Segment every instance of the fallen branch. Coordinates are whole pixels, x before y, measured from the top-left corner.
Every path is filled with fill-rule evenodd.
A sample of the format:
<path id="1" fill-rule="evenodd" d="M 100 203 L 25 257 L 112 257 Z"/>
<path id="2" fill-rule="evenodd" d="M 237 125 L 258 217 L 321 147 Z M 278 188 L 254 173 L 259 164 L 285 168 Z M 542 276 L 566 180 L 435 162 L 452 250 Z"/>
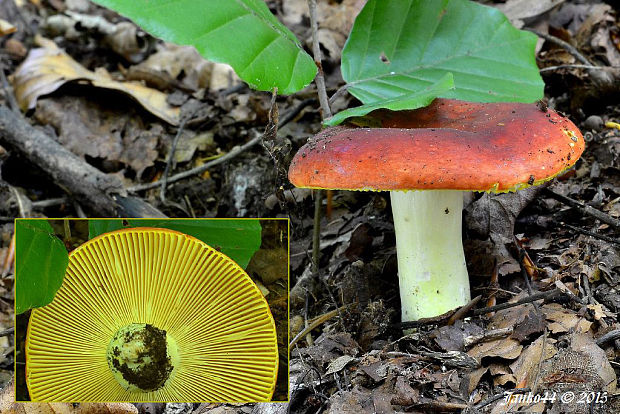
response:
<path id="1" fill-rule="evenodd" d="M 140 207 L 140 211 L 149 212 L 149 217 L 164 217 L 163 213 L 139 199 L 126 199 L 121 181 L 116 177 L 105 174 L 62 146 L 47 134 L 29 124 L 21 114 L 12 111 L 4 106 L 0 106 L 0 143 L 9 150 L 18 153 L 40 168 L 51 177 L 54 182 L 76 201 L 83 205 L 91 212 L 97 215 L 111 217 L 119 215 L 128 216 L 135 216 L 134 211 L 123 207 L 120 202 L 129 200 L 131 206 Z"/>

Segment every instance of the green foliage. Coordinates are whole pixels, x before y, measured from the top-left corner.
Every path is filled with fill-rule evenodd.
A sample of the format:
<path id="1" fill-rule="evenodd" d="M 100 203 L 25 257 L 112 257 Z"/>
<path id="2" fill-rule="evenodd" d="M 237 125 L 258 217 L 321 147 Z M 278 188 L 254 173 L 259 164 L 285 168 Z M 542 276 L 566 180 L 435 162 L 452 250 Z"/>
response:
<path id="1" fill-rule="evenodd" d="M 443 77 L 433 84 L 413 93 L 409 93 L 375 103 L 367 104 L 357 107 L 344 110 L 325 120 L 324 124 L 328 126 L 338 125 L 347 118 L 363 116 L 377 109 L 384 108 L 396 111 L 400 110 L 415 109 L 427 106 L 438 96 L 447 91 L 454 89 L 454 81 L 451 73 L 446 73 Z"/>
<path id="2" fill-rule="evenodd" d="M 44 306 L 52 301 L 56 292 L 61 286 L 68 263 L 68 255 L 64 244 L 55 236 L 52 228 L 47 220 L 35 220 L 17 219 L 16 225 L 16 313 L 22 313 L 32 308 Z"/>
<path id="3" fill-rule="evenodd" d="M 254 253 L 259 249 L 261 242 L 261 226 L 258 219 L 223 219 L 201 220 L 186 220 L 174 219 L 170 220 L 150 219 L 91 219 L 89 223 L 89 239 L 101 234 L 124 228 L 139 227 L 153 227 L 164 228 L 181 232 L 193 236 L 225 254 L 245 269 Z"/>
<path id="4" fill-rule="evenodd" d="M 435 84 L 448 73 L 452 73 L 454 78 L 454 89 L 438 91 L 441 97 L 481 102 L 515 101 L 524 102 L 534 102 L 543 96 L 543 84 L 535 60 L 536 35 L 516 29 L 499 10 L 464 0 L 393 0 L 389 1 L 369 0 L 357 18 L 342 54 L 342 74 L 348 85 L 348 91 L 364 103 L 389 108 L 395 98 L 407 96 Z"/>
<path id="5" fill-rule="evenodd" d="M 134 21 L 149 33 L 164 40 L 185 45 L 193 45 L 206 59 L 230 64 L 239 76 L 252 87 L 259 90 L 271 90 L 276 86 L 279 93 L 286 94 L 294 93 L 309 84 L 315 76 L 317 69 L 313 60 L 302 48 L 295 36 L 271 14 L 263 0 L 93 0 L 97 3 L 113 9 Z"/>

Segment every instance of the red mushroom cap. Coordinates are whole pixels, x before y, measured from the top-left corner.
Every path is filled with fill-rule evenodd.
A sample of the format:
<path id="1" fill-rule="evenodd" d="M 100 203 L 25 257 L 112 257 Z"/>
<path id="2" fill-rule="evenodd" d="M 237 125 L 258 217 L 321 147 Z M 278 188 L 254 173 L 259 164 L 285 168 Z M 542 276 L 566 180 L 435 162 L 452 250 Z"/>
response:
<path id="1" fill-rule="evenodd" d="M 583 152 L 585 144 L 581 133 L 572 122 L 554 111 L 533 104 L 515 103 L 475 103 L 437 98 L 430 106 L 418 110 L 393 112 L 384 110 L 372 112 L 373 121 L 382 128 L 361 128 L 341 127 L 327 128 L 310 140 L 295 156 L 289 170 L 289 180 L 298 187 L 361 190 L 387 190 L 442 189 L 503 192 L 539 184 L 554 177 L 572 166 Z"/>

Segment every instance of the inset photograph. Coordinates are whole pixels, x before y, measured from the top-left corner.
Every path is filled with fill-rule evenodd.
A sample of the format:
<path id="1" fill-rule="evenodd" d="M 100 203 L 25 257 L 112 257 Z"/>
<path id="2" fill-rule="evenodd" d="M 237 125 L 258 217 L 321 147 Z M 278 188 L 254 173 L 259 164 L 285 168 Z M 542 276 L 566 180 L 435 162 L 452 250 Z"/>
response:
<path id="1" fill-rule="evenodd" d="M 231 402 L 287 401 L 288 397 L 288 220 L 278 219 L 123 219 L 47 220 L 17 219 L 16 224 L 16 311 L 17 316 L 16 401 L 72 402 Z"/>

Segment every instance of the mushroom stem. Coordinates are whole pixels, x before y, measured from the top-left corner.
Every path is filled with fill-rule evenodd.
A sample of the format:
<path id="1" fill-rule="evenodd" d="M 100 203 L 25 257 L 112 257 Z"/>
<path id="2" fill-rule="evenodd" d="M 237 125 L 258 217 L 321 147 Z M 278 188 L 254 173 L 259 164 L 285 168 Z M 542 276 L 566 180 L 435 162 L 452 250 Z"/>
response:
<path id="1" fill-rule="evenodd" d="M 462 244 L 461 224 L 462 220 L 463 192 L 450 190 L 428 190 L 424 191 L 391 191 L 391 198 L 395 229 L 402 311 L 402 321 L 410 321 L 439 315 L 469 302 L 470 296 L 469 281 Z"/>

